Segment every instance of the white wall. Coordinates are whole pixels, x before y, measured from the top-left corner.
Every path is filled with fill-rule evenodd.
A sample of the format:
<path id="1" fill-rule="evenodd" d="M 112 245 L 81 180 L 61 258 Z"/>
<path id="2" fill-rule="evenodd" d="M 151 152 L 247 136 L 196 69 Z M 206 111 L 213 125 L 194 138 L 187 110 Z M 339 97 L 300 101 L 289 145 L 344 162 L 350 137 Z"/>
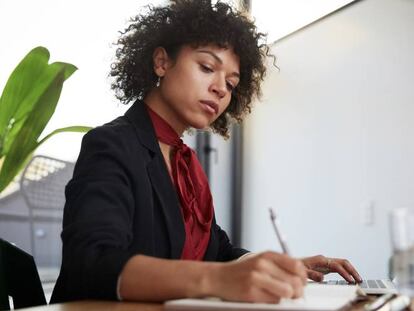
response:
<path id="1" fill-rule="evenodd" d="M 267 206 L 276 208 L 293 254 L 299 256 L 320 254 L 350 258 L 364 277 L 382 277 L 387 275 L 387 260 L 390 254 L 387 214 L 390 209 L 405 205 L 414 205 L 414 87 L 414 60 L 413 56 L 414 2 L 406 0 L 363 0 L 273 45 L 280 71 L 272 69 L 265 84 L 263 101 L 257 104 L 251 116 L 245 124 L 245 159 L 243 245 L 255 251 L 266 249 L 280 249 L 270 225 Z M 364 212 L 371 203 L 374 211 L 373 225 L 366 225 L 363 221 Z"/>
<path id="2" fill-rule="evenodd" d="M 251 13 L 256 21 L 256 25 L 260 31 L 267 34 L 268 42 L 272 42 L 291 33 L 296 30 L 314 21 L 353 1 L 350 0 L 271 0 L 251 0 Z"/>

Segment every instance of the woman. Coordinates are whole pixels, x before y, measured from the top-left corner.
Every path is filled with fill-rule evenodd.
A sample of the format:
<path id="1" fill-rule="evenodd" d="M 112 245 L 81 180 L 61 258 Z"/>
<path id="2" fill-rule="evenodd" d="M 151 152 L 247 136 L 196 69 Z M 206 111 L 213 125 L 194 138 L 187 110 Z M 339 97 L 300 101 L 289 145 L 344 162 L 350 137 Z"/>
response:
<path id="1" fill-rule="evenodd" d="M 359 275 L 348 261 L 320 256 L 298 259 L 273 252 L 250 254 L 245 250 L 232 246 L 226 234 L 216 223 L 211 195 L 207 180 L 194 152 L 181 142 L 180 136 L 189 128 L 209 128 L 227 138 L 230 118 L 241 121 L 243 116 L 250 111 L 252 99 L 260 93 L 260 86 L 265 74 L 265 60 L 269 49 L 260 42 L 264 37 L 245 16 L 223 3 L 212 5 L 210 0 L 178 0 L 165 7 L 150 8 L 148 13 L 136 16 L 118 41 L 117 59 L 112 68 L 111 74 L 114 78 L 113 88 L 123 103 L 135 102 L 125 115 L 91 131 L 85 135 L 73 178 L 67 186 L 62 235 L 63 257 L 61 272 L 53 293 L 52 302 L 94 298 L 145 301 L 161 301 L 172 298 L 214 296 L 237 301 L 276 302 L 283 297 L 301 297 L 307 277 L 318 281 L 323 279 L 322 268 L 326 272 L 338 272 L 348 281 L 360 281 Z"/>

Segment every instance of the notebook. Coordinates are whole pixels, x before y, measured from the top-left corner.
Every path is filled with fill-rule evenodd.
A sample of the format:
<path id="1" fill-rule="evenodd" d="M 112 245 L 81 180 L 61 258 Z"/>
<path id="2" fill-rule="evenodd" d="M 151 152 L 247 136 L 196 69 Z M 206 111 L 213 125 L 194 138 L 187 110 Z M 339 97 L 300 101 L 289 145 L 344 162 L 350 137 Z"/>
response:
<path id="1" fill-rule="evenodd" d="M 328 311 L 333 310 L 338 310 L 355 300 L 358 296 L 358 287 L 354 285 L 344 286 L 329 285 L 323 284 L 314 283 L 306 285 L 303 298 L 295 299 L 282 299 L 280 303 L 275 304 L 259 303 L 248 303 L 224 301 L 216 298 L 196 299 L 181 299 L 168 301 L 164 304 L 165 310 L 173 311 L 186 310 L 287 310 L 291 311 L 310 310 Z"/>
<path id="2" fill-rule="evenodd" d="M 380 294 L 393 293 L 397 293 L 397 289 L 395 285 L 391 280 L 385 279 L 378 280 L 372 279 L 368 279 L 370 280 L 363 280 L 363 282 L 359 284 L 358 285 L 365 294 Z M 349 283 L 344 280 L 330 280 L 328 281 L 322 282 L 323 284 L 334 285 L 349 285 Z"/>

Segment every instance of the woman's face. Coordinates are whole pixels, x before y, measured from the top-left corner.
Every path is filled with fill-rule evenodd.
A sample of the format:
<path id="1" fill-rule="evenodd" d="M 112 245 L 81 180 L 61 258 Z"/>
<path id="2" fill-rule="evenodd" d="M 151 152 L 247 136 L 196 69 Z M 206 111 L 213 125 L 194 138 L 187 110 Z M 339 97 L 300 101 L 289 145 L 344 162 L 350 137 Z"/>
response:
<path id="1" fill-rule="evenodd" d="M 156 53 L 154 53 L 155 70 L 158 75 L 162 77 L 160 85 L 157 89 L 159 102 L 154 108 L 180 135 L 187 127 L 193 127 L 199 129 L 205 128 L 218 118 L 229 105 L 233 90 L 239 82 L 239 58 L 234 52 L 232 48 L 221 48 L 215 45 L 207 45 L 195 48 L 188 46 L 182 47 L 174 61 L 166 56 L 165 62 L 161 62 L 163 68 L 158 72 Z M 162 49 L 161 53 L 166 52 Z"/>

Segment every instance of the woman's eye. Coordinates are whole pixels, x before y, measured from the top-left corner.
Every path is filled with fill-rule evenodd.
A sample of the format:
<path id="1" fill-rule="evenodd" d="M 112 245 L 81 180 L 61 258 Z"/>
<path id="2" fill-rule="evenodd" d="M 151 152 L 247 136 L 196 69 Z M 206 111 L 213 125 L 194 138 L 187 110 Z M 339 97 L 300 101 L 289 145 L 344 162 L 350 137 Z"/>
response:
<path id="1" fill-rule="evenodd" d="M 201 64 L 200 63 L 200 68 L 201 68 L 203 72 L 205 72 L 209 73 L 213 72 L 213 69 L 205 65 Z"/>
<path id="2" fill-rule="evenodd" d="M 227 87 L 230 92 L 232 92 L 234 89 L 235 88 L 230 82 L 226 82 Z"/>

